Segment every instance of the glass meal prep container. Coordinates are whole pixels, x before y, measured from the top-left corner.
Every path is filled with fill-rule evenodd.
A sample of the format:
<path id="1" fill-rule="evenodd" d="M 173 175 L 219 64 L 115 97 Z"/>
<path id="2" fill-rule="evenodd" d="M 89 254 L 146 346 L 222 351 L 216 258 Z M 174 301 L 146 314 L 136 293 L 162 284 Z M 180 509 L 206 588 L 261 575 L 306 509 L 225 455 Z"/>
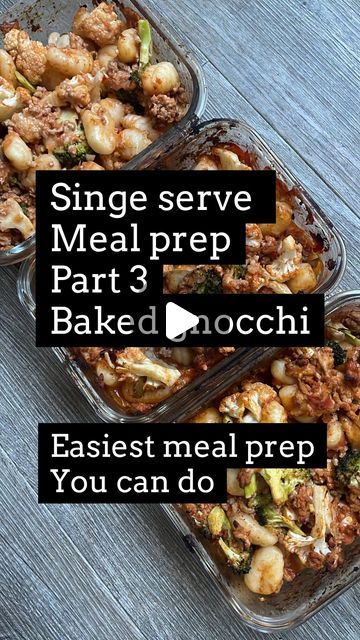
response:
<path id="1" fill-rule="evenodd" d="M 318 206 L 294 176 L 290 173 L 262 139 L 248 124 L 240 120 L 216 119 L 197 125 L 181 144 L 177 144 L 161 161 L 160 168 L 182 170 L 188 170 L 200 165 L 199 159 L 211 160 L 212 150 L 217 148 L 232 151 L 239 156 L 240 162 L 254 169 L 274 169 L 277 173 L 277 191 L 280 192 L 278 199 L 291 206 L 292 220 L 296 226 L 309 233 L 319 255 L 320 264 L 316 274 L 317 286 L 310 290 L 320 293 L 327 293 L 336 286 L 342 277 L 346 264 L 346 254 L 343 241 L 339 233 L 323 211 Z M 282 233 L 276 232 L 279 238 L 292 234 L 292 230 L 285 228 Z M 258 238 L 249 236 L 249 243 L 256 242 Z M 228 161 L 222 168 L 234 168 Z M 252 225 L 256 227 L 270 227 L 276 225 Z M 301 244 L 303 238 L 295 236 L 295 240 Z M 271 231 L 264 230 L 264 235 L 272 235 Z M 273 289 L 278 293 L 285 291 Z"/>
<path id="2" fill-rule="evenodd" d="M 192 167 L 199 156 L 209 151 L 214 144 L 235 144 L 250 157 L 253 165 L 259 168 L 270 167 L 276 169 L 278 177 L 285 185 L 291 196 L 295 222 L 301 227 L 309 231 L 316 238 L 322 249 L 319 255 L 321 270 L 318 277 L 318 287 L 314 290 L 323 293 L 328 292 L 340 281 L 345 268 L 346 256 L 343 242 L 331 223 L 296 182 L 257 134 L 244 123 L 225 120 L 208 122 L 201 125 L 192 132 L 190 138 L 176 147 L 164 164 L 180 170 Z M 67 349 L 55 349 L 55 353 L 66 362 L 69 372 L 101 418 L 110 421 L 166 421 L 177 417 L 177 410 L 182 409 L 192 396 L 199 393 L 199 388 L 208 387 L 212 380 L 223 367 L 227 367 L 238 352 L 226 356 L 207 371 L 199 375 L 185 387 L 142 413 L 130 415 L 119 406 L 119 402 L 100 385 L 94 372 L 88 369 L 86 373 L 72 357 Z M 21 302 L 29 309 L 30 313 L 35 314 L 35 306 L 33 284 L 35 261 L 31 260 L 22 266 L 19 277 L 18 289 Z"/>
<path id="3" fill-rule="evenodd" d="M 267 596 L 263 596 L 250 592 L 243 582 L 243 576 L 235 575 L 226 563 L 225 557 L 216 541 L 207 540 L 188 515 L 174 505 L 161 505 L 187 546 L 199 559 L 211 576 L 216 578 L 226 599 L 245 623 L 263 632 L 273 632 L 292 628 L 304 622 L 339 595 L 359 581 L 360 559 L 360 537 L 356 538 L 350 545 L 343 544 L 344 564 L 332 572 L 324 570 L 302 569 L 291 583 L 285 582 L 278 593 Z M 229 389 L 250 374 L 253 370 L 263 366 L 267 367 L 284 349 L 254 349 L 239 358 L 217 377 L 217 387 L 203 391 L 202 397 L 193 397 L 177 420 L 191 423 L 191 418 L 207 407 L 216 407 L 221 399 L 228 395 Z M 360 319 L 360 290 L 338 293 L 326 304 L 326 320 L 334 323 L 342 320 L 342 314 L 351 310 Z M 352 445 L 357 447 L 357 440 Z M 237 428 L 242 426 L 234 423 Z"/>
<path id="4" fill-rule="evenodd" d="M 175 144 L 179 137 L 185 135 L 192 125 L 198 121 L 204 110 L 206 102 L 206 87 L 202 69 L 183 46 L 177 44 L 177 35 L 157 17 L 151 15 L 146 8 L 146 4 L 133 0 L 125 0 L 121 2 L 113 2 L 114 9 L 120 14 L 123 8 L 133 11 L 140 17 L 149 21 L 152 31 L 153 45 L 152 64 L 162 61 L 171 62 L 177 70 L 184 92 L 183 96 L 187 106 L 186 112 L 179 121 L 172 125 L 145 149 L 128 161 L 124 168 L 129 169 L 143 169 L 165 153 L 168 148 Z M 78 9 L 87 5 L 80 0 L 60 0 L 55 3 L 44 0 L 35 0 L 35 2 L 19 2 L 0 15 L 0 25 L 5 25 L 17 21 L 20 27 L 28 33 L 32 39 L 47 43 L 48 35 L 53 32 L 65 33 L 69 31 L 74 15 Z M 17 263 L 34 253 L 35 249 L 35 236 L 33 235 L 24 241 L 8 249 L 0 250 L 0 266 Z M 4 36 L 0 31 L 0 47 L 3 47 L 3 40 Z M 89 11 L 94 9 L 94 3 L 88 3 Z"/>
<path id="5" fill-rule="evenodd" d="M 85 362 L 76 357 L 73 350 L 55 347 L 53 351 L 66 368 L 72 379 L 97 414 L 102 420 L 110 422 L 166 422 L 175 420 L 181 408 L 185 404 L 190 393 L 199 393 L 205 381 L 212 385 L 212 377 L 216 372 L 220 372 L 227 362 L 235 356 L 235 352 L 225 358 L 221 359 L 209 370 L 200 374 L 168 398 L 162 401 L 146 412 L 126 414 L 117 403 L 113 393 L 109 393 L 99 382 L 94 371 L 87 367 Z M 35 291 L 35 257 L 33 256 L 21 264 L 17 283 L 18 296 L 21 303 L 34 319 L 36 314 Z"/>

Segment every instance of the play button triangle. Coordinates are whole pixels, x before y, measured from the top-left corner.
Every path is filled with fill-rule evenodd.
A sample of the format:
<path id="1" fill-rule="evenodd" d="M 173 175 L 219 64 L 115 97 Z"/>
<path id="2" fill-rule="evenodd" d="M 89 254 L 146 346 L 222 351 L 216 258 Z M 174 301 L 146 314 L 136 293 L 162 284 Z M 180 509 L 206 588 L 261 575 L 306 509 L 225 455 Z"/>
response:
<path id="1" fill-rule="evenodd" d="M 175 303 L 170 302 L 166 304 L 166 337 L 171 340 L 175 338 L 198 324 L 199 322 L 199 317 L 193 314 Z"/>

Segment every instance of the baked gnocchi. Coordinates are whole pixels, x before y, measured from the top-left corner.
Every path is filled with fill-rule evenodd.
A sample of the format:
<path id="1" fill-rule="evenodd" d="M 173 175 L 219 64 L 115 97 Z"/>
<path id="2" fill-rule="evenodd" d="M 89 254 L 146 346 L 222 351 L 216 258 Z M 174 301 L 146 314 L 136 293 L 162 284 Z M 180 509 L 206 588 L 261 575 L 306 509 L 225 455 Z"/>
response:
<path id="1" fill-rule="evenodd" d="M 292 581 L 305 567 L 317 571 L 323 568 L 332 571 L 340 567 L 344 559 L 344 546 L 353 542 L 360 534 L 360 315 L 358 307 L 334 313 L 326 328 L 327 342 L 325 347 L 288 349 L 270 362 L 266 361 L 233 386 L 225 397 L 199 412 L 190 422 L 214 422 L 233 423 L 234 427 L 249 422 L 284 422 L 284 430 L 288 422 L 323 422 L 327 424 L 328 469 L 292 469 L 232 468 L 227 470 L 227 502 L 221 505 L 205 504 L 178 505 L 179 511 L 184 514 L 194 528 L 209 539 L 210 550 L 220 563 L 225 562 L 237 576 L 244 575 L 244 585 L 252 592 L 261 596 L 269 596 L 278 592 L 284 584 Z"/>
<path id="2" fill-rule="evenodd" d="M 122 16 L 118 14 L 113 3 L 102 2 L 92 9 L 81 7 L 75 14 L 70 32 L 61 34 L 57 32 L 49 33 L 47 45 L 35 40 L 25 31 L 14 24 L 4 35 L 3 47 L 0 51 L 0 120 L 4 132 L 0 150 L 0 186 L 4 204 L 9 200 L 17 202 L 28 221 L 27 225 L 12 226 L 13 217 L 3 216 L 0 232 L 0 250 L 9 250 L 29 237 L 28 230 L 35 231 L 35 179 L 37 169 L 119 170 L 128 161 L 144 150 L 168 128 L 183 117 L 189 105 L 179 75 L 172 63 L 167 61 L 152 62 L 152 36 L 149 23 L 124 7 Z"/>
<path id="3" fill-rule="evenodd" d="M 316 290 L 323 268 L 321 257 L 323 250 L 321 241 L 295 223 L 291 194 L 278 179 L 277 187 L 276 220 L 275 224 L 246 224 L 246 263 L 242 265 L 211 266 L 207 265 L 165 265 L 164 270 L 164 292 L 171 293 L 280 293 L 284 294 L 301 293 L 310 293 Z M 193 168 L 198 171 L 209 170 L 253 170 L 252 161 L 249 154 L 233 143 L 214 146 L 211 151 L 198 157 Z"/>

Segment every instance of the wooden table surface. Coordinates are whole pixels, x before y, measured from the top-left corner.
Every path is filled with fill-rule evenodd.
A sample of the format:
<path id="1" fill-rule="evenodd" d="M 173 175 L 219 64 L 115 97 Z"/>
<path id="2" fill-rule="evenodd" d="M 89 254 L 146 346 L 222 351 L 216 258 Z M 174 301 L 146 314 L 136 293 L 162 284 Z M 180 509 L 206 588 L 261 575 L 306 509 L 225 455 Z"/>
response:
<path id="1" fill-rule="evenodd" d="M 95 421 L 96 416 L 72 385 L 49 349 L 34 349 L 33 324 L 16 299 L 16 267 L 1 270 L 1 327 L 2 343 L 0 363 L 1 399 L 0 529 L 1 545 L 0 616 L 0 640 L 178 640 L 190 638 L 201 640 L 255 639 L 259 634 L 245 627 L 220 597 L 216 587 L 202 571 L 157 506 L 96 506 L 37 505 L 36 491 L 37 457 L 36 427 L 38 421 Z M 149 7 L 177 29 L 180 41 L 187 42 L 203 65 L 210 94 L 205 117 L 243 117 L 259 132 L 305 186 L 342 232 L 348 251 L 348 268 L 340 289 L 358 287 L 359 237 L 358 199 L 359 99 L 358 0 L 174 0 L 148 0 Z M 359 591 L 353 588 L 299 629 L 273 636 L 279 639 L 309 638 L 313 640 L 358 637 Z"/>

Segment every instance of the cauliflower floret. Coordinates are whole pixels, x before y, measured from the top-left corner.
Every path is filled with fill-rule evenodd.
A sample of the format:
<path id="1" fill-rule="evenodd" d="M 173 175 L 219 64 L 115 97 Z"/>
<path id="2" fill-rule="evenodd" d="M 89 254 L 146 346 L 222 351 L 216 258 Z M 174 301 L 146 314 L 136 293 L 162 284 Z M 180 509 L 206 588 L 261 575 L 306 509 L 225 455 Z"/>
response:
<path id="1" fill-rule="evenodd" d="M 285 284 L 280 283 L 275 281 L 271 281 L 267 283 L 266 287 L 270 289 L 275 293 L 280 294 L 291 294 L 292 292 L 289 287 Z"/>
<path id="2" fill-rule="evenodd" d="M 292 236 L 288 236 L 283 240 L 281 242 L 279 248 L 279 256 L 274 262 L 266 266 L 266 269 L 270 275 L 271 278 L 279 282 L 284 282 L 294 276 L 298 271 L 302 256 L 302 249 L 300 244 L 297 244 Z"/>
<path id="3" fill-rule="evenodd" d="M 318 485 L 314 484 L 312 488 L 313 498 L 313 505 L 315 516 L 315 520 L 314 525 L 309 536 L 302 537 L 297 534 L 290 531 L 284 538 L 283 543 L 287 550 L 298 555 L 303 564 L 306 564 L 310 552 L 315 552 L 321 556 L 326 556 L 332 552 L 326 540 L 327 534 L 332 534 L 333 525 L 332 499 L 327 488 L 323 485 Z"/>
<path id="4" fill-rule="evenodd" d="M 3 232 L 15 229 L 21 233 L 24 239 L 26 239 L 34 233 L 34 227 L 30 220 L 24 213 L 20 205 L 13 198 L 9 198 L 0 205 L 0 231 Z"/>
<path id="5" fill-rule="evenodd" d="M 4 46 L 13 58 L 17 68 L 29 81 L 35 85 L 41 83 L 42 77 L 45 71 L 47 59 L 46 49 L 42 43 L 38 41 L 32 41 L 26 32 L 18 29 L 12 29 L 4 36 Z"/>
<path id="6" fill-rule="evenodd" d="M 134 375 L 146 377 L 152 380 L 160 382 L 168 387 L 172 387 L 181 375 L 179 370 L 172 366 L 156 358 L 149 352 L 146 353 L 137 348 L 128 348 L 117 355 L 116 362 L 116 371 L 120 372 L 124 370 Z"/>
<path id="7" fill-rule="evenodd" d="M 242 392 L 235 393 L 222 400 L 219 409 L 220 413 L 225 413 L 241 422 L 287 422 L 287 415 L 285 410 L 278 400 L 276 392 L 268 385 L 258 382 L 257 383 L 249 384 L 246 390 Z"/>
<path id="8" fill-rule="evenodd" d="M 248 255 L 253 252 L 258 253 L 260 249 L 263 238 L 263 236 L 259 225 L 251 223 L 246 225 L 246 250 Z"/>
<path id="9" fill-rule="evenodd" d="M 58 86 L 53 93 L 55 103 L 59 106 L 63 106 L 67 104 L 80 107 L 86 107 L 91 102 L 93 97 L 92 93 L 96 90 L 96 86 L 100 88 L 101 78 L 101 74 L 97 73 L 95 76 L 89 73 L 84 74 L 79 74 L 74 76 L 70 79 L 63 80 Z"/>
<path id="10" fill-rule="evenodd" d="M 30 93 L 22 87 L 19 87 L 15 90 L 12 84 L 0 76 L 0 123 L 12 117 L 13 114 L 22 110 L 31 98 Z"/>
<path id="11" fill-rule="evenodd" d="M 80 7 L 76 13 L 74 18 L 72 31 L 83 38 L 92 40 L 100 47 L 115 43 L 122 30 L 125 28 L 125 24 L 120 21 L 111 4 L 101 2 L 94 10 L 89 13 L 85 7 Z"/>
<path id="12" fill-rule="evenodd" d="M 237 274 L 234 274 L 234 269 L 226 269 L 223 277 L 222 284 L 225 293 L 241 293 L 256 292 L 268 284 L 270 276 L 264 268 L 259 262 L 258 256 L 251 256 L 247 261 L 244 276 L 239 278 Z"/>

